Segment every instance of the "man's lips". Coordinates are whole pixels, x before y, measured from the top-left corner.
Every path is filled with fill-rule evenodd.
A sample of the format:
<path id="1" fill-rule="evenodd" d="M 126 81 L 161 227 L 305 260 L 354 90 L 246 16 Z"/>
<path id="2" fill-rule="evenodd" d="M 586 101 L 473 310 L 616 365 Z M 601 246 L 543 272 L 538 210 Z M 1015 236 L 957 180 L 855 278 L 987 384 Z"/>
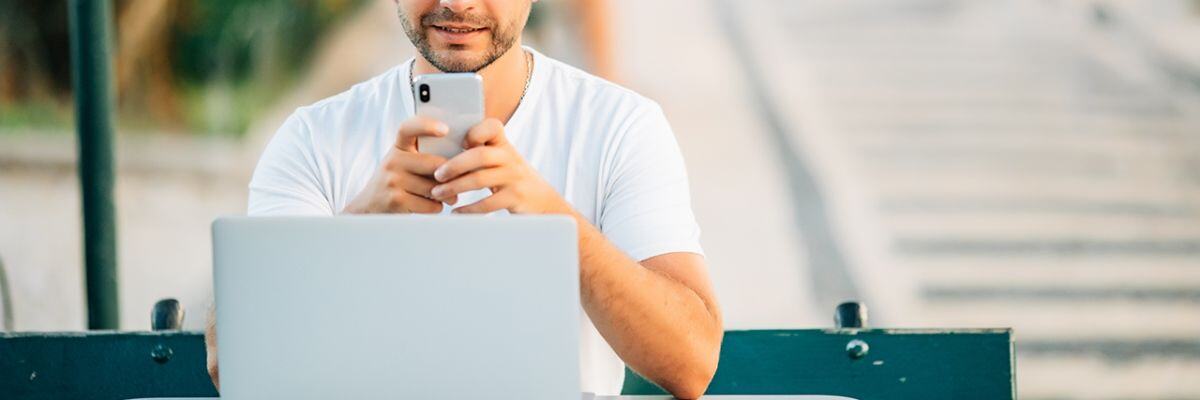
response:
<path id="1" fill-rule="evenodd" d="M 481 29 L 484 29 L 484 27 L 469 25 L 470 24 L 452 23 L 438 23 L 430 25 L 436 28 L 456 32 L 463 32 Z"/>
<path id="2" fill-rule="evenodd" d="M 432 31 L 438 36 L 445 41 L 452 44 L 463 43 L 472 39 L 476 36 L 486 32 L 489 28 L 455 24 L 434 24 L 429 26 Z"/>

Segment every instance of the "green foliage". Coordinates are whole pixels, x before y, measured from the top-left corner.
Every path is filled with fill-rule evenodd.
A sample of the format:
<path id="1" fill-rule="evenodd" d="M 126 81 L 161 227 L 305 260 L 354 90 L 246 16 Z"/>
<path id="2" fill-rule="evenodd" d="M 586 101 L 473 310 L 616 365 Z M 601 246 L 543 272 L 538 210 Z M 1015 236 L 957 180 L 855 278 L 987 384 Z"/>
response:
<path id="1" fill-rule="evenodd" d="M 191 131 L 208 135 L 233 135 L 238 136 L 244 134 L 254 119 L 266 111 L 283 90 L 282 84 L 268 85 L 249 79 L 236 83 L 231 82 L 210 84 L 205 86 L 189 86 L 179 89 L 184 109 L 184 123 Z"/>
<path id="2" fill-rule="evenodd" d="M 68 132 L 72 125 L 72 110 L 56 102 L 43 100 L 4 104 L 0 104 L 0 135 L 8 133 L 16 133 L 24 129 L 30 129 L 36 132 L 59 132 L 64 133 Z"/>
<path id="3" fill-rule="evenodd" d="M 118 109 L 120 130 L 164 131 L 182 129 L 191 132 L 241 134 L 256 117 L 289 88 L 308 63 L 319 43 L 333 26 L 363 4 L 365 0 L 205 0 L 177 2 L 169 14 L 165 40 L 149 54 L 166 55 L 169 71 L 153 70 L 169 78 L 153 82 L 159 100 L 123 102 Z M 65 2 L 56 2 L 0 0 L 0 77 L 19 84 L 7 87 L 0 80 L 0 128 L 7 131 L 29 128 L 38 131 L 69 130 L 71 125 L 71 78 Z M 114 19 L 136 2 L 165 0 L 115 0 Z M 132 84 L 133 99 L 149 99 L 146 94 L 150 89 Z M 171 104 L 163 106 L 163 92 L 170 93 Z M 157 112 L 147 112 L 157 106 Z"/>
<path id="4" fill-rule="evenodd" d="M 173 49 L 173 60 L 177 76 L 187 84 L 200 84 L 217 80 L 231 80 L 239 83 L 249 79 L 280 79 L 296 72 L 313 50 L 313 46 L 336 20 L 362 1 L 282 0 L 206 0 L 190 3 L 174 28 L 175 45 Z"/>
<path id="5" fill-rule="evenodd" d="M 361 0 L 338 1 L 316 0 L 208 0 L 192 3 L 184 12 L 179 23 L 174 26 L 175 43 L 172 58 L 184 111 L 184 123 L 191 131 L 242 134 L 256 116 L 285 90 L 307 63 L 316 44 L 335 22 L 361 4 Z"/>

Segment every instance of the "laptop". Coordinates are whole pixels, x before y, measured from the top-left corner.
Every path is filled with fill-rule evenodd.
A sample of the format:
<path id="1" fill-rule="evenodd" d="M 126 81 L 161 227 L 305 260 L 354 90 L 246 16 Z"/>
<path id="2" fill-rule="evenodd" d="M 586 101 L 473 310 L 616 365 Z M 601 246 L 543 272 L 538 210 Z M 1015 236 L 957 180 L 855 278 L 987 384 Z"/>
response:
<path id="1" fill-rule="evenodd" d="M 342 216 L 338 217 L 235 217 L 219 219 L 213 223 L 215 289 L 222 399 L 373 399 L 377 398 L 462 399 L 467 398 L 580 399 L 579 347 L 580 311 L 576 225 L 568 216 Z"/>

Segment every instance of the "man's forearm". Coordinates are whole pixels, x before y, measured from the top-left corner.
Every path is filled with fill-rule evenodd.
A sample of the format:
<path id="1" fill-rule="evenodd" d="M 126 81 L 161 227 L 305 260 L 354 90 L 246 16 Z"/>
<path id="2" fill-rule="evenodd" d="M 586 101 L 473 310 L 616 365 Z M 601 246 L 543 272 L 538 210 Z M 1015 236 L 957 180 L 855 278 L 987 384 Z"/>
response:
<path id="1" fill-rule="evenodd" d="M 718 306 L 695 290 L 663 273 L 649 269 L 628 257 L 603 236 L 601 232 L 580 216 L 572 212 L 579 227 L 581 298 L 585 311 L 606 340 L 628 365 L 680 398 L 696 397 L 703 393 L 715 371 L 723 332 Z"/>
<path id="2" fill-rule="evenodd" d="M 219 370 L 217 354 L 216 322 L 215 309 L 215 304 L 209 309 L 204 337 L 206 348 L 206 362 L 208 371 L 211 379 L 216 389 L 220 390 L 219 375 Z"/>

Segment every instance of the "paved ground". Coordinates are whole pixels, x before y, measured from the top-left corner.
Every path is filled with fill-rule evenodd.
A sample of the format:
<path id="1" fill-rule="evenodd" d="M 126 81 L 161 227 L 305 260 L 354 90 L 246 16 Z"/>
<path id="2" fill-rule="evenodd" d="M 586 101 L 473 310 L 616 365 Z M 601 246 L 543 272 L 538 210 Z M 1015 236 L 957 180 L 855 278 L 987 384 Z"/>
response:
<path id="1" fill-rule="evenodd" d="M 1197 89 L 1175 63 L 1168 63 L 1127 28 L 1093 22 L 1120 20 L 1120 9 L 1096 12 L 1083 1 L 794 0 L 616 1 L 622 74 L 626 84 L 663 104 L 685 152 L 709 260 L 730 328 L 828 327 L 831 304 L 853 296 L 869 303 L 876 325 L 900 327 L 1013 326 L 1018 336 L 1018 388 L 1022 398 L 1200 398 L 1200 359 L 1200 153 Z M 146 328 L 150 304 L 161 297 L 178 296 L 193 313 L 187 325 L 199 327 L 198 312 L 209 302 L 209 220 L 243 210 L 246 176 L 264 139 L 288 110 L 341 90 L 409 56 L 387 0 L 381 0 L 330 41 L 307 80 L 258 125 L 247 143 L 159 143 L 130 139 L 122 144 L 123 171 L 118 186 L 124 328 Z M 69 166 L 70 141 L 0 142 L 0 248 L 15 286 L 17 328 L 24 330 L 81 329 L 77 183 Z M 578 53 L 558 40 L 543 50 L 550 54 Z M 1176 49 L 1200 42 L 1183 40 L 1163 48 Z"/>
<path id="2" fill-rule="evenodd" d="M 195 329 L 202 326 L 201 317 L 211 294 L 211 240 L 209 225 L 214 217 L 244 212 L 246 170 L 238 155 L 243 149 L 236 143 L 173 140 L 123 140 L 120 145 L 121 171 L 116 188 L 121 325 L 125 329 L 148 329 L 151 305 L 161 298 L 178 297 L 191 312 L 186 325 Z M 0 251 L 11 282 L 15 328 L 25 331 L 82 330 L 85 326 L 83 292 L 79 188 L 73 165 L 73 145 L 67 136 L 23 136 L 0 134 L 0 239 Z"/>
<path id="3" fill-rule="evenodd" d="M 1018 339 L 1018 387 L 1022 398 L 1198 398 L 1200 385 L 1184 377 L 1200 375 L 1200 217 L 1196 165 L 1198 150 L 1197 88 L 1165 68 L 1121 27 L 1110 26 L 1118 16 L 1083 7 L 1083 2 L 863 1 L 764 1 L 712 2 L 726 10 L 734 46 L 745 46 L 744 68 L 767 98 L 763 119 L 780 118 L 775 145 L 788 146 L 815 177 L 835 236 L 842 249 L 853 286 L 891 326 L 1013 326 Z M 819 287 L 815 299 L 829 297 L 821 291 L 844 292 L 847 284 Z M 809 268 L 817 273 L 839 265 L 820 261 Z M 793 198 L 812 197 L 803 187 Z"/>

